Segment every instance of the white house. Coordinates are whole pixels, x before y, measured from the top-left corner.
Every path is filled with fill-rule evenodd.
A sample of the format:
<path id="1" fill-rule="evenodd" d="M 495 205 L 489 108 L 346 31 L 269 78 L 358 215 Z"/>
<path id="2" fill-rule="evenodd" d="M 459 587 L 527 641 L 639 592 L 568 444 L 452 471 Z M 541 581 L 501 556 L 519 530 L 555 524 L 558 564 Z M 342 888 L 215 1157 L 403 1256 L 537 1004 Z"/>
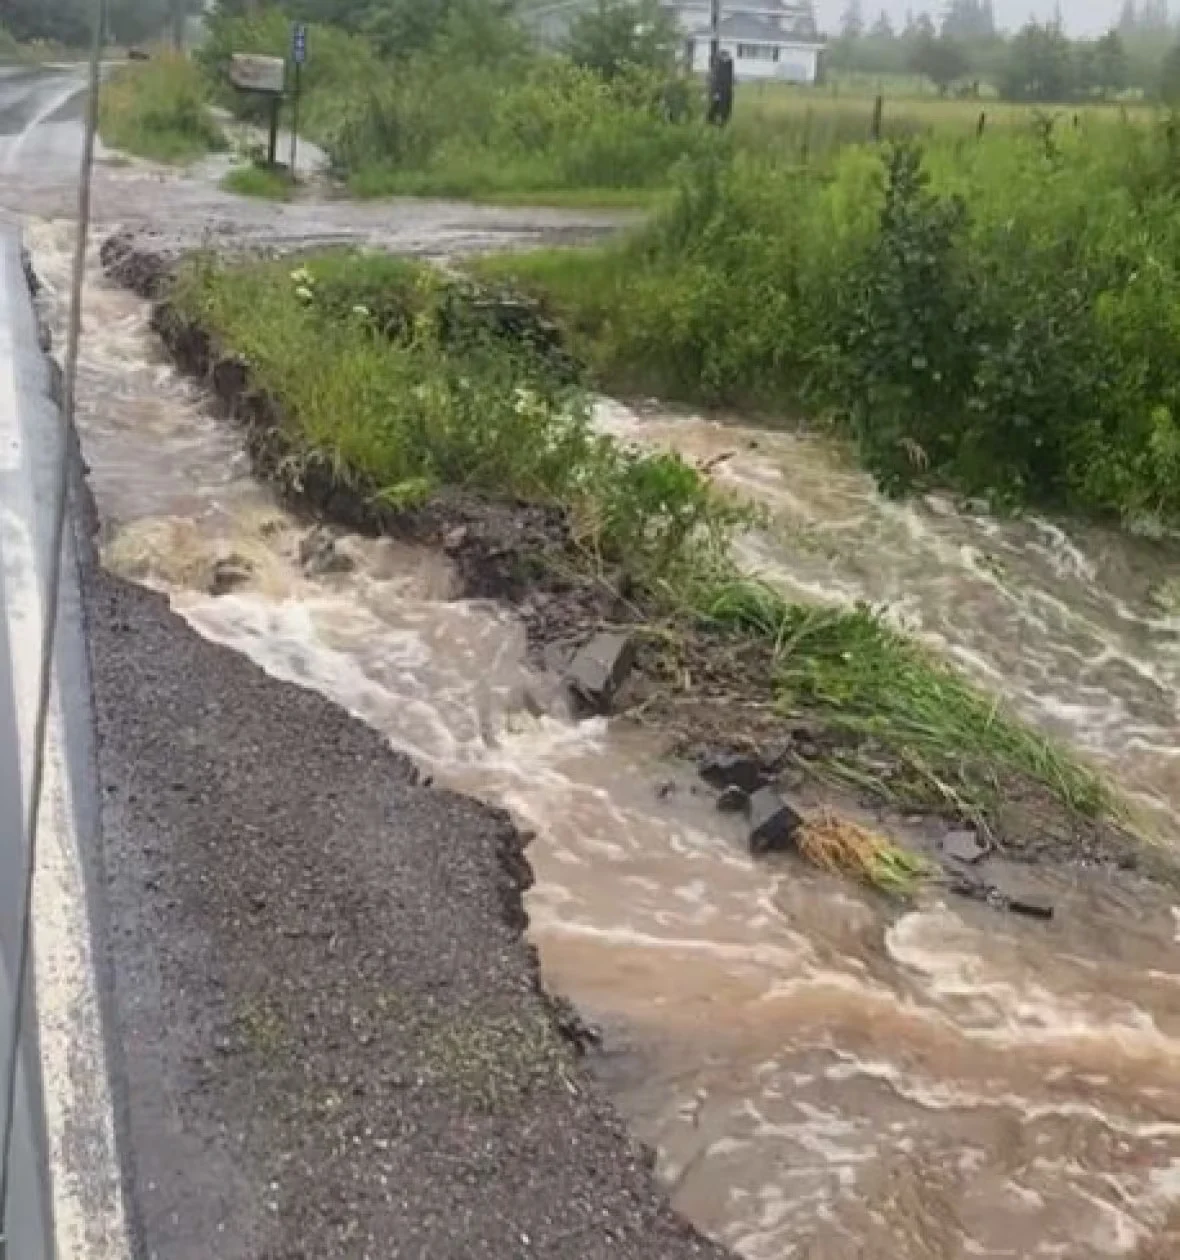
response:
<path id="1" fill-rule="evenodd" d="M 823 45 L 817 38 L 813 7 L 809 0 L 721 0 L 720 48 L 733 58 L 737 80 L 771 79 L 810 84 L 821 78 Z M 708 73 L 711 55 L 711 0 L 664 0 L 664 7 L 674 14 L 685 37 L 686 62 L 699 74 Z M 553 0 L 526 11 L 522 16 L 532 30 L 544 41 L 558 46 L 566 36 L 570 23 L 579 11 L 596 4 L 598 0 Z"/>
<path id="2" fill-rule="evenodd" d="M 810 84 L 818 82 L 821 76 L 824 45 L 817 39 L 811 4 L 788 3 L 783 0 L 741 0 L 741 3 L 723 3 L 719 47 L 733 58 L 736 80 L 774 80 Z M 688 60 L 694 71 L 702 74 L 708 72 L 711 56 L 710 6 L 706 0 L 688 0 L 672 6 L 686 35 Z"/>

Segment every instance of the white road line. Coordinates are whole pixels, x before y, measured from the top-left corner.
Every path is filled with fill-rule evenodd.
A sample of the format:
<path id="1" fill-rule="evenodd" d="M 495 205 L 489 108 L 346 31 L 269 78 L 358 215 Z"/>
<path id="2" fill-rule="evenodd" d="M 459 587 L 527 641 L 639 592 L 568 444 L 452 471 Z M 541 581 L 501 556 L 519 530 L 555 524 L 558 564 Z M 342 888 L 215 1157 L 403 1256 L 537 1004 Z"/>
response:
<path id="1" fill-rule="evenodd" d="M 55 680 L 49 727 L 34 904 L 35 975 L 57 1247 L 59 1260 L 125 1260 L 131 1253 L 124 1215 L 98 989 L 92 953 L 86 885 L 67 770 L 61 695 Z M 47 557 L 38 553 L 38 537 L 48 537 L 47 527 L 38 533 L 30 465 L 35 448 L 23 431 L 15 374 L 16 303 L 23 299 L 24 276 L 13 272 L 13 253 L 0 245 L 0 403 L 0 477 L 14 489 L 0 505 L 0 554 L 4 561 L 5 600 L 21 750 L 22 793 L 28 793 L 43 617 L 43 585 Z"/>

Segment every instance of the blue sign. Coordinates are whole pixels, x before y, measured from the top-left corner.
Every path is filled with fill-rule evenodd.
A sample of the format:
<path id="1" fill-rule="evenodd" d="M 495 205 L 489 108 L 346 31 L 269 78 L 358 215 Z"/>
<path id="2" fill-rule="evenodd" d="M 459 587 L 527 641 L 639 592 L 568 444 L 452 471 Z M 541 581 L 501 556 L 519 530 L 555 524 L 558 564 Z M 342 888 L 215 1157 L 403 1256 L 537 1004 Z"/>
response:
<path id="1" fill-rule="evenodd" d="M 307 58 L 307 26 L 303 24 L 295 24 L 293 28 L 292 43 L 293 60 L 296 65 L 301 65 L 305 63 Z"/>

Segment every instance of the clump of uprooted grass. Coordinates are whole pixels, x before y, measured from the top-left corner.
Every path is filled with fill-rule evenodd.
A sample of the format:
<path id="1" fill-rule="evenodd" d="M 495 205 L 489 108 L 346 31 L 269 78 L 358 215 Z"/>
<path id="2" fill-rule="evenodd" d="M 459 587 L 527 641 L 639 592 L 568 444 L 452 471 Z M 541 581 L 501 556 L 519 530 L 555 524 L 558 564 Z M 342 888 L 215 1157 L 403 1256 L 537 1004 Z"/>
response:
<path id="1" fill-rule="evenodd" d="M 224 134 L 209 113 L 208 89 L 197 67 L 183 55 L 161 52 L 148 61 L 119 68 L 102 87 L 100 101 L 100 132 L 105 145 L 160 162 L 185 163 L 227 146 Z"/>
<path id="2" fill-rule="evenodd" d="M 820 868 L 834 874 L 853 877 L 885 893 L 896 896 L 910 896 L 930 873 L 930 864 L 920 856 L 895 844 L 880 834 L 825 809 L 807 820 L 800 830 L 797 841 L 798 851 L 808 860 Z"/>
<path id="3" fill-rule="evenodd" d="M 711 591 L 702 608 L 711 620 L 768 637 L 773 641 L 777 691 L 782 708 L 820 717 L 828 729 L 851 739 L 828 763 L 831 772 L 855 787 L 870 789 L 882 799 L 951 809 L 986 824 L 997 803 L 1020 785 L 1037 785 L 1071 811 L 1092 818 L 1111 812 L 1114 804 L 1106 787 L 1093 772 L 1007 713 L 997 700 L 984 696 L 954 672 L 888 626 L 876 612 L 864 606 L 849 610 L 792 604 L 766 584 L 741 578 Z M 882 749 L 889 750 L 888 765 L 882 765 Z"/>

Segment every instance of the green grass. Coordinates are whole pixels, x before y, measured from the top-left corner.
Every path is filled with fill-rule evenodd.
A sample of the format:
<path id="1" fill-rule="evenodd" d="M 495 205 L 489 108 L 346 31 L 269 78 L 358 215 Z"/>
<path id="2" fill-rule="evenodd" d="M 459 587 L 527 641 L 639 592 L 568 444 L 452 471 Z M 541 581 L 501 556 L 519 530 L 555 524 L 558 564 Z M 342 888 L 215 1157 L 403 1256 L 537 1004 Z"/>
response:
<path id="1" fill-rule="evenodd" d="M 226 174 L 221 182 L 221 188 L 239 195 L 278 201 L 290 200 L 295 190 L 294 183 L 285 171 L 274 170 L 264 166 L 252 164 L 236 167 Z"/>
<path id="2" fill-rule="evenodd" d="M 1180 345 L 1180 230 L 1175 212 L 1180 132 L 1169 119 L 1150 125 L 1094 111 L 1087 120 L 988 134 L 981 141 L 942 139 L 911 147 L 850 145 L 806 167 L 793 157 L 718 152 L 681 173 L 679 190 L 631 237 L 594 251 L 519 255 L 479 265 L 482 274 L 509 279 L 551 303 L 606 389 L 656 394 L 697 405 L 749 408 L 765 414 L 805 415 L 846 435 L 889 493 L 941 482 L 1009 509 L 1031 504 L 1165 527 L 1180 520 L 1180 375 L 1173 368 Z"/>
<path id="3" fill-rule="evenodd" d="M 209 95 L 207 85 L 198 68 L 189 59 L 173 53 L 157 52 L 150 61 L 120 67 L 102 87 L 100 102 L 100 135 L 106 146 L 155 161 L 183 165 L 227 146 L 226 139 L 208 112 Z"/>
<path id="4" fill-rule="evenodd" d="M 772 640 L 780 702 L 785 709 L 821 715 L 831 730 L 856 737 L 869 757 L 855 753 L 832 763 L 832 770 L 855 786 L 872 788 L 882 797 L 961 809 L 983 821 L 1022 778 L 1042 786 L 1073 812 L 1096 817 L 1110 808 L 1109 794 L 1094 774 L 1029 728 L 1012 720 L 1001 707 L 909 640 L 890 629 L 874 612 L 864 607 L 850 612 L 790 604 L 768 586 L 742 579 L 714 591 L 702 611 L 724 625 L 736 625 Z M 903 754 L 891 771 L 902 776 L 886 783 L 870 753 L 874 744 Z"/>
<path id="5" fill-rule="evenodd" d="M 179 309 L 214 330 L 223 343 L 250 363 L 257 383 L 280 400 L 293 426 L 288 435 L 299 457 L 325 462 L 343 480 L 387 505 L 411 506 L 441 486 L 460 486 L 566 504 L 575 513 L 583 548 L 605 565 L 626 556 L 635 569 L 662 578 L 705 564 L 734 513 L 713 498 L 699 477 L 677 457 L 634 455 L 592 432 L 587 394 L 569 383 L 542 353 L 501 334 L 453 282 L 400 261 L 363 255 L 332 254 L 304 261 L 227 270 L 204 261 L 182 276 L 174 297 Z"/>
<path id="6" fill-rule="evenodd" d="M 608 187 L 548 188 L 535 186 L 526 179 L 522 180 L 510 169 L 502 170 L 494 180 L 468 170 L 445 172 L 396 171 L 377 165 L 363 167 L 347 178 L 348 191 L 355 197 L 364 200 L 398 196 L 465 199 L 488 204 L 615 210 L 649 209 L 657 205 L 666 192 L 660 189 L 616 188 Z"/>
<path id="7" fill-rule="evenodd" d="M 835 779 L 904 806 L 943 809 L 987 825 L 1002 797 L 1030 784 L 1071 812 L 1094 817 L 1111 809 L 1110 797 L 1094 775 L 1028 729 L 866 609 L 843 612 L 797 605 L 735 572 L 728 552 L 732 530 L 751 518 L 741 507 L 718 497 L 698 472 L 674 456 L 628 452 L 592 431 L 585 390 L 557 374 L 537 347 L 502 336 L 480 315 L 494 289 L 477 293 L 406 260 L 335 252 L 307 260 L 226 268 L 200 259 L 182 274 L 173 299 L 179 311 L 208 328 L 223 348 L 249 363 L 254 383 L 282 404 L 294 468 L 314 462 L 330 468 L 338 480 L 393 507 L 412 506 L 442 487 L 465 487 L 514 498 L 563 504 L 571 513 L 582 563 L 589 572 L 626 570 L 647 614 L 717 637 L 718 652 L 733 635 L 770 644 L 774 689 L 784 715 L 806 714 L 839 738 L 825 770 Z M 899 874 L 888 855 L 869 843 L 870 867 L 891 880 Z"/>

